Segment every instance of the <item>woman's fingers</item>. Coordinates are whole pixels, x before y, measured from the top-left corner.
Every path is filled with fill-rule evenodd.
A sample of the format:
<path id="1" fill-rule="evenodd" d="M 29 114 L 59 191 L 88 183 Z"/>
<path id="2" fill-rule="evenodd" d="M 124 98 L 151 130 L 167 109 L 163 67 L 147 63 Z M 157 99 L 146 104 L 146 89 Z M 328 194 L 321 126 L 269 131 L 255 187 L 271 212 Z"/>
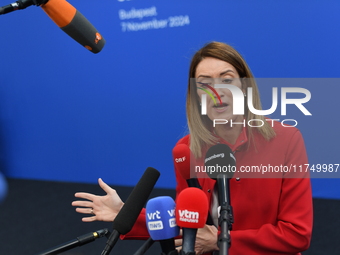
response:
<path id="1" fill-rule="evenodd" d="M 182 248 L 183 239 L 175 239 L 174 242 L 175 242 L 175 246 L 177 251 L 180 252 Z M 180 236 L 182 236 L 182 229 L 180 229 L 179 237 Z"/>
<path id="2" fill-rule="evenodd" d="M 89 193 L 81 192 L 77 192 L 76 194 L 75 192 L 75 197 L 80 198 L 81 198 L 93 201 L 93 199 L 97 196 Z"/>
<path id="3" fill-rule="evenodd" d="M 85 222 L 91 222 L 96 221 L 96 216 L 91 216 L 93 217 L 86 217 L 82 218 L 82 221 Z"/>
<path id="4" fill-rule="evenodd" d="M 178 253 L 180 253 L 180 252 L 182 249 L 182 239 L 175 239 L 175 246 Z"/>
<path id="5" fill-rule="evenodd" d="M 176 248 L 177 246 L 181 246 L 182 244 L 182 239 L 175 239 L 175 244 Z"/>
<path id="6" fill-rule="evenodd" d="M 84 214 L 94 214 L 93 208 L 76 208 L 76 212 Z"/>
<path id="7" fill-rule="evenodd" d="M 93 203 L 89 201 L 73 201 L 72 204 L 72 206 L 83 207 L 93 207 Z"/>
<path id="8" fill-rule="evenodd" d="M 98 182 L 100 186 L 106 193 L 111 193 L 109 192 L 113 189 L 108 185 L 100 178 L 99 177 Z"/>

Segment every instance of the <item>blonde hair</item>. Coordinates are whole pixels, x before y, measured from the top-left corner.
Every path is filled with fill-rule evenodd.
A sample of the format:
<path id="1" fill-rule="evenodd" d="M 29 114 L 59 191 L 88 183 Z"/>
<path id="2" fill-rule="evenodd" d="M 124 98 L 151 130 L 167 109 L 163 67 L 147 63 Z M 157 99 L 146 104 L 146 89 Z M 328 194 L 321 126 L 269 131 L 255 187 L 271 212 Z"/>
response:
<path id="1" fill-rule="evenodd" d="M 195 77 L 197 65 L 205 58 L 212 57 L 227 62 L 235 68 L 241 78 L 254 78 L 247 64 L 241 55 L 231 46 L 220 42 L 212 42 L 207 44 L 202 48 L 196 52 L 192 59 L 189 71 L 188 89 L 186 103 L 186 109 L 189 132 L 190 132 L 190 149 L 196 157 L 202 157 L 202 149 L 204 146 L 217 144 L 218 140 L 211 132 L 212 122 L 207 115 L 200 115 L 200 104 L 197 92 L 196 83 L 190 81 Z M 261 120 L 264 124 L 260 127 L 248 127 L 248 133 L 249 141 L 253 142 L 253 133 L 254 129 L 262 135 L 267 140 L 269 140 L 275 136 L 274 130 L 262 115 L 256 115 L 249 111 L 245 101 L 245 117 L 246 121 L 253 119 Z M 251 87 L 253 92 L 252 96 L 253 102 L 253 106 L 258 110 L 262 109 L 259 93 L 257 86 L 254 79 L 243 79 L 243 84 L 244 88 Z"/>

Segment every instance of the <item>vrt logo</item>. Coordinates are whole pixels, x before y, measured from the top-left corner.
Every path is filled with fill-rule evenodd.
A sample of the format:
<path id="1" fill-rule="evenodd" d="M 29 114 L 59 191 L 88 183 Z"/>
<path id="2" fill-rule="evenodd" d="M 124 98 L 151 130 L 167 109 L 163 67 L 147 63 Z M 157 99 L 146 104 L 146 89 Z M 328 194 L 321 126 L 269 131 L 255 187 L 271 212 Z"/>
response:
<path id="1" fill-rule="evenodd" d="M 170 209 L 172 210 L 167 210 L 167 214 L 168 213 L 170 217 L 174 217 L 175 215 L 175 209 Z"/>
<path id="2" fill-rule="evenodd" d="M 156 230 L 160 230 L 163 229 L 163 222 L 161 221 L 151 221 L 153 222 L 148 222 L 148 229 L 152 231 Z"/>
<path id="3" fill-rule="evenodd" d="M 311 94 L 309 90 L 303 88 L 295 87 L 281 87 L 281 115 L 286 115 L 286 108 L 287 104 L 292 104 L 296 105 L 304 115 L 313 115 L 302 105 L 308 102 L 311 98 Z M 224 88 L 229 89 L 232 94 L 233 100 L 233 115 L 244 115 L 244 95 L 242 90 L 238 87 L 234 85 L 222 84 L 215 84 L 214 88 Z M 252 95 L 253 95 L 251 87 L 247 87 L 247 104 L 249 109 L 253 114 L 260 115 L 269 115 L 273 113 L 277 109 L 278 101 L 278 88 L 273 86 L 272 90 L 272 105 L 270 109 L 264 110 L 259 110 L 254 108 L 253 103 Z M 201 111 L 201 115 L 207 115 L 207 94 L 202 94 Z M 306 97 L 297 99 L 291 99 L 287 98 L 287 93 L 302 93 Z M 209 95 L 212 97 L 212 94 Z"/>
<path id="4" fill-rule="evenodd" d="M 153 213 L 147 213 L 148 219 L 151 220 L 157 219 L 161 219 L 160 215 L 160 211 L 157 211 Z"/>
<path id="5" fill-rule="evenodd" d="M 169 226 L 173 228 L 173 227 L 177 227 L 176 219 L 175 218 L 171 218 L 170 220 L 169 218 Z"/>

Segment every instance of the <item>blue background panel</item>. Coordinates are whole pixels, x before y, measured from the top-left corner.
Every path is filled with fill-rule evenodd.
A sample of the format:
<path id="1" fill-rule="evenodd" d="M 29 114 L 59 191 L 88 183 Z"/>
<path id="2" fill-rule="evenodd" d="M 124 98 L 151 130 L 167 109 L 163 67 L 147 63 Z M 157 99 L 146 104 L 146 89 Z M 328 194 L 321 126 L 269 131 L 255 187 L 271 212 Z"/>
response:
<path id="1" fill-rule="evenodd" d="M 299 119 L 298 127 L 304 136 L 310 161 L 314 164 L 332 164 L 340 163 L 336 154 L 339 140 L 337 112 L 339 108 L 337 79 L 323 83 L 323 78 L 336 78 L 340 76 L 340 57 L 338 48 L 340 19 L 339 15 L 340 3 L 336 1 L 249 1 L 221 1 L 138 0 L 123 1 L 113 0 L 90 1 L 69 0 L 99 30 L 106 40 L 106 44 L 101 53 L 94 54 L 86 50 L 60 30 L 38 6 L 0 16 L 0 28 L 2 32 L 0 70 L 0 124 L 1 158 L 7 177 L 46 180 L 71 181 L 93 183 L 100 177 L 112 185 L 134 185 L 149 165 L 162 172 L 156 187 L 175 188 L 171 151 L 177 140 L 187 133 L 185 113 L 185 98 L 189 63 L 193 53 L 209 41 L 221 41 L 231 44 L 244 56 L 256 78 L 317 78 L 307 85 L 304 80 L 301 86 L 311 91 L 313 99 L 305 106 L 313 113 L 312 117 L 305 117 L 291 106 L 286 117 Z M 340 198 L 339 180 L 331 178 L 313 180 L 313 197 Z M 122 19 L 118 12 L 153 8 L 157 11 L 153 17 Z M 138 30 L 149 21 L 164 21 L 168 22 L 165 28 Z M 265 87 L 259 87 L 264 106 L 271 104 L 270 91 Z M 272 117 L 283 118 L 276 111 Z M 176 16 L 179 23 L 171 24 Z M 9 3 L 1 0 L 1 6 Z M 127 24 L 134 29 L 126 30 Z"/>

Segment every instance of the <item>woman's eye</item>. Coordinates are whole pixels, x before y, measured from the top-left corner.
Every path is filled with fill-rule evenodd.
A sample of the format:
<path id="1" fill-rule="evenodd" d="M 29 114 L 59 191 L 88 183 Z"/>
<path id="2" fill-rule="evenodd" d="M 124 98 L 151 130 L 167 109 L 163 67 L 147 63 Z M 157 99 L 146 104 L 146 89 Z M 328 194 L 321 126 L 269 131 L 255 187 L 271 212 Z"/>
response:
<path id="1" fill-rule="evenodd" d="M 222 79 L 222 83 L 224 84 L 228 84 L 232 83 L 233 79 L 227 78 L 229 79 Z"/>
<path id="2" fill-rule="evenodd" d="M 209 83 L 201 82 L 197 82 L 199 87 L 204 88 L 208 86 L 210 86 L 210 84 Z"/>

